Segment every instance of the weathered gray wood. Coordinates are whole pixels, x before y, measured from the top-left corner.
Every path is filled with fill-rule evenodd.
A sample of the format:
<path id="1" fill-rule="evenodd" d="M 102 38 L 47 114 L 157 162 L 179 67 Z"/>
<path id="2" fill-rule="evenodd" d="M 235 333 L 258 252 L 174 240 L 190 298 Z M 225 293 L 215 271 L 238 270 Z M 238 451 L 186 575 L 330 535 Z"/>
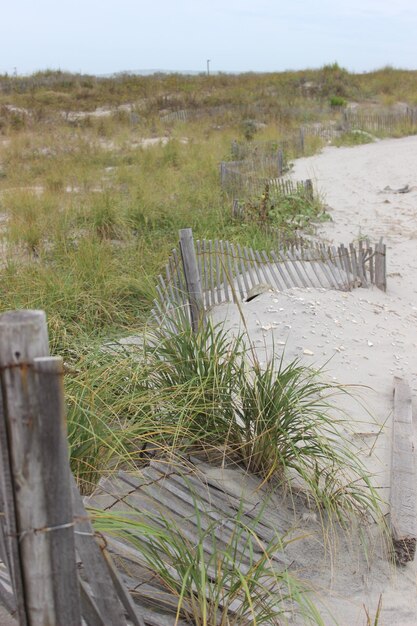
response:
<path id="1" fill-rule="evenodd" d="M 295 249 L 293 253 L 293 255 L 298 262 L 300 270 L 301 273 L 305 276 L 306 280 L 306 286 L 310 287 L 314 287 L 316 286 L 312 280 L 308 272 L 307 273 L 306 265 L 299 250 Z"/>
<path id="2" fill-rule="evenodd" d="M 208 243 L 209 265 L 210 288 L 210 295 L 211 305 L 215 305 L 215 283 L 214 276 L 215 266 L 213 260 L 213 243 L 211 239 Z"/>
<path id="3" fill-rule="evenodd" d="M 263 282 L 261 274 L 259 270 L 258 264 L 257 261 L 255 257 L 254 250 L 250 247 L 248 250 L 250 258 L 251 258 L 256 275 L 257 278 L 259 283 Z"/>
<path id="4" fill-rule="evenodd" d="M 184 502 L 180 503 L 158 485 L 151 484 L 152 482 L 140 485 L 140 488 L 126 490 L 125 486 L 121 480 L 114 477 L 110 479 L 102 479 L 98 485 L 104 492 L 114 497 L 115 501 L 111 508 L 119 510 L 125 505 L 136 511 L 145 511 L 152 516 L 154 525 L 164 529 L 164 522 L 159 522 L 159 518 L 163 515 L 176 527 L 181 530 L 181 534 L 193 544 L 198 540 L 199 530 L 199 525 L 206 531 L 209 525 L 203 514 L 197 521 L 194 507 L 187 506 Z M 205 553 L 210 556 L 213 552 L 213 544 L 210 536 L 204 536 L 201 542 Z M 219 545 L 226 550 L 228 545 L 223 538 L 218 538 Z"/>
<path id="5" fill-rule="evenodd" d="M 308 200 L 313 201 L 314 197 L 313 187 L 312 180 L 310 179 L 306 179 L 304 182 L 304 187 L 306 196 Z"/>
<path id="6" fill-rule="evenodd" d="M 248 275 L 251 283 L 250 288 L 254 287 L 258 282 L 254 274 L 254 273 L 251 260 L 249 256 L 249 251 L 247 247 L 244 247 L 243 251 L 247 266 Z"/>
<path id="7" fill-rule="evenodd" d="M 386 246 L 380 240 L 375 246 L 375 283 L 378 288 L 386 292 Z"/>
<path id="8" fill-rule="evenodd" d="M 368 263 L 369 267 L 370 279 L 371 284 L 375 284 L 374 262 L 374 253 L 373 249 L 370 245 L 368 248 Z"/>
<path id="9" fill-rule="evenodd" d="M 196 497 L 199 499 L 204 507 L 204 512 L 207 517 L 217 522 L 221 522 L 221 527 L 227 529 L 227 542 L 229 543 L 236 530 L 236 523 L 233 521 L 240 506 L 238 501 L 235 502 L 235 507 L 230 506 L 230 497 L 227 502 L 226 499 L 220 495 L 214 493 L 204 482 L 203 476 L 199 477 L 192 475 L 171 473 L 169 477 L 163 484 L 165 489 L 190 505 L 195 511 L 196 501 Z M 261 538 L 268 543 L 275 538 L 275 531 L 269 527 L 265 526 L 260 523 L 257 532 Z M 152 477 L 156 480 L 161 477 L 161 470 L 154 465 L 146 470 L 146 475 Z M 262 554 L 264 547 L 253 545 L 253 551 Z M 242 519 L 246 516 L 245 512 L 241 511 Z M 242 554 L 243 561 L 247 561 L 247 558 Z M 129 476 L 125 478 L 129 482 Z"/>
<path id="10" fill-rule="evenodd" d="M 27 622 L 26 615 L 23 581 L 23 572 L 21 567 L 16 512 L 13 489 L 13 484 L 9 451 L 9 446 L 8 431 L 3 408 L 3 397 L 0 393 L 0 477 L 5 517 L 2 521 L 2 530 L 5 534 L 4 548 L 7 555 L 5 562 L 13 588 L 14 601 L 20 626 L 26 626 Z"/>
<path id="11" fill-rule="evenodd" d="M 236 245 L 239 265 L 239 270 L 241 274 L 244 283 L 245 295 L 247 295 L 250 289 L 248 278 L 248 274 L 245 265 L 245 258 L 241 247 L 239 243 Z"/>
<path id="12" fill-rule="evenodd" d="M 289 280 L 286 281 L 287 288 L 298 287 L 297 279 L 296 278 L 292 271 L 290 263 L 288 261 L 285 253 L 281 252 L 278 253 L 278 258 L 274 251 L 271 251 L 271 255 L 278 265 L 278 269 L 281 273 L 284 280 L 286 275 L 284 271 L 282 270 L 281 265 L 282 264 L 284 265 L 287 275 L 288 273 Z M 301 285 L 303 284 L 301 280 Z"/>
<path id="13" fill-rule="evenodd" d="M 337 250 L 335 246 L 331 246 L 330 250 L 331 250 L 333 266 L 335 267 L 335 272 L 338 278 L 339 289 L 349 290 L 349 282 L 348 277 L 345 272 L 340 260 Z"/>
<path id="14" fill-rule="evenodd" d="M 307 287 L 309 286 L 307 282 L 300 269 L 300 263 L 293 252 L 288 249 L 285 254 L 285 257 L 289 259 L 291 262 L 300 281 L 302 287 Z M 284 254 L 280 255 L 283 259 L 284 255 Z"/>
<path id="15" fill-rule="evenodd" d="M 176 318 L 176 312 L 171 303 L 169 299 L 165 297 L 165 291 L 161 289 L 160 285 L 156 285 L 156 290 L 159 297 L 159 301 L 162 305 L 162 308 L 158 303 L 158 301 L 155 302 L 158 309 L 161 313 L 164 321 L 164 325 L 174 333 L 177 331 L 177 325 L 178 321 Z M 159 277 L 162 285 L 164 285 L 163 277 Z"/>
<path id="16" fill-rule="evenodd" d="M 258 265 L 259 271 L 260 276 L 261 274 L 261 279 L 262 283 L 269 284 L 271 283 L 271 280 L 266 270 L 267 270 L 267 266 L 261 256 L 259 252 L 260 251 L 254 251 L 255 258 Z"/>
<path id="17" fill-rule="evenodd" d="M 235 276 L 239 291 L 240 297 L 243 300 L 246 296 L 243 284 L 242 277 L 240 270 L 238 261 L 235 249 L 231 242 L 228 246 L 228 250 L 233 262 L 235 270 Z"/>
<path id="18" fill-rule="evenodd" d="M 177 250 L 173 248 L 172 252 L 172 256 L 173 262 L 175 267 L 179 290 L 181 295 L 181 301 L 184 305 L 187 300 L 187 291 L 185 281 L 184 277 L 183 279 L 182 263 L 179 257 Z"/>
<path id="19" fill-rule="evenodd" d="M 215 260 L 216 278 L 216 283 L 217 303 L 221 304 L 222 300 L 221 285 L 222 280 L 221 273 L 220 254 L 219 241 L 215 239 L 214 246 L 214 256 Z"/>
<path id="20" fill-rule="evenodd" d="M 82 561 L 89 585 L 92 591 L 93 598 L 105 626 L 121 625 L 125 624 L 124 616 L 109 573 L 100 547 L 97 542 L 93 528 L 86 512 L 77 486 L 73 477 L 71 480 L 72 502 L 74 517 L 77 522 L 75 533 L 75 543 L 78 554 Z"/>
<path id="21" fill-rule="evenodd" d="M 270 273 L 272 278 L 272 283 L 270 284 L 275 284 L 278 290 L 282 291 L 284 287 L 283 287 L 281 282 L 275 269 L 274 265 L 270 260 L 266 252 L 267 251 L 262 251 L 262 254 L 263 260 Z"/>
<path id="22" fill-rule="evenodd" d="M 207 241 L 204 239 L 202 242 L 202 247 L 201 251 L 202 259 L 202 271 L 200 271 L 201 284 L 204 298 L 205 302 L 205 307 L 207 310 L 210 306 L 209 276 L 208 257 L 208 250 Z"/>
<path id="23" fill-rule="evenodd" d="M 52 584 L 52 595 L 53 605 L 47 608 L 54 611 L 55 623 L 50 619 L 49 624 L 61 624 L 63 615 L 70 625 L 80 623 L 80 609 L 78 583 L 76 566 L 70 481 L 70 474 L 64 401 L 62 359 L 58 357 L 38 357 L 33 360 L 33 366 L 37 396 L 37 424 L 39 429 L 40 477 L 42 481 L 42 493 L 38 496 L 34 491 L 31 506 L 32 523 L 37 528 L 42 528 L 45 535 L 43 550 L 47 552 L 44 561 L 46 565 L 45 570 L 41 572 L 40 583 L 45 586 L 45 577 L 52 576 L 46 581 Z M 30 429 L 31 444 L 34 444 L 35 431 L 33 422 Z M 33 465 L 29 470 L 32 475 L 35 471 Z M 30 571 L 32 579 L 34 574 Z"/>
<path id="24" fill-rule="evenodd" d="M 352 271 L 352 267 L 351 265 L 349 253 L 346 247 L 342 244 L 340 247 L 341 254 L 342 264 L 345 270 L 347 276 L 351 279 L 349 283 L 353 286 L 354 278 Z"/>
<path id="25" fill-rule="evenodd" d="M 304 129 L 305 128 L 301 127 L 299 133 L 300 131 L 299 139 L 300 137 L 300 153 L 303 154 L 304 154 L 305 144 L 305 138 Z"/>
<path id="26" fill-rule="evenodd" d="M 362 284 L 363 287 L 367 287 L 366 271 L 365 266 L 364 259 L 364 255 L 363 244 L 362 240 L 360 240 L 358 246 L 358 252 L 357 252 L 359 276 L 361 280 Z"/>
<path id="27" fill-rule="evenodd" d="M 60 625 L 63 615 L 74 625 L 81 625 L 73 539 L 71 502 L 69 498 L 68 483 L 69 470 L 63 402 L 61 359 L 35 358 L 49 353 L 45 315 L 38 311 L 18 311 L 4 314 L 0 319 L 0 359 L 4 413 L 8 437 L 12 485 L 15 502 L 17 535 L 19 539 L 19 551 L 26 619 L 31 626 Z"/>
<path id="28" fill-rule="evenodd" d="M 183 264 L 186 285 L 189 299 L 192 328 L 196 333 L 200 325 L 204 319 L 204 307 L 202 290 L 192 232 L 192 228 L 180 229 L 180 247 Z"/>
<path id="29" fill-rule="evenodd" d="M 260 496 L 256 504 L 252 502 L 242 509 L 242 501 L 243 493 L 238 493 L 238 490 L 228 491 L 219 486 L 218 481 L 213 482 L 203 471 L 210 466 L 198 462 L 198 467 L 194 467 L 188 474 L 185 468 L 179 469 L 175 466 L 170 466 L 156 461 L 151 461 L 151 467 L 161 475 L 166 476 L 167 480 L 176 482 L 183 489 L 189 491 L 189 483 L 198 496 L 215 510 L 219 511 L 233 519 L 238 511 L 241 511 L 242 519 L 246 517 L 257 523 L 257 531 L 264 540 L 268 542 L 273 540 L 277 531 L 281 533 L 285 527 L 285 516 L 278 511 L 272 516 L 266 510 L 260 515 L 265 503 Z M 215 489 L 211 488 L 210 484 L 215 485 Z"/>
<path id="30" fill-rule="evenodd" d="M 226 265 L 226 259 L 225 254 L 224 243 L 222 240 L 219 242 L 220 248 L 221 258 L 221 262 L 223 281 L 223 285 L 225 296 L 226 301 L 228 302 L 230 301 L 229 296 L 229 286 L 231 279 L 232 281 L 232 276 L 228 277 L 228 269 Z"/>
<path id="31" fill-rule="evenodd" d="M 225 255 L 227 267 L 227 279 L 230 287 L 234 302 L 238 302 L 239 300 L 236 290 L 234 282 L 234 273 L 232 267 L 232 260 L 230 246 L 230 242 L 225 242 Z"/>
<path id="32" fill-rule="evenodd" d="M 315 262 L 320 269 L 322 276 L 322 281 L 323 287 L 327 289 L 330 288 L 330 289 L 335 287 L 338 288 L 334 284 L 333 278 L 329 269 L 326 263 L 325 264 L 319 256 Z"/>
<path id="33" fill-rule="evenodd" d="M 395 559 L 398 564 L 404 564 L 414 559 L 417 545 L 417 506 L 416 491 L 417 487 L 413 440 L 413 432 L 411 394 L 409 386 L 403 379 L 394 377 L 394 407 L 392 431 L 392 455 L 390 493 L 390 523 Z"/>
<path id="34" fill-rule="evenodd" d="M 352 271 L 354 278 L 360 280 L 360 276 L 358 267 L 357 256 L 355 248 L 353 244 L 353 243 L 349 244 L 351 262 L 352 266 Z"/>
<path id="35" fill-rule="evenodd" d="M 245 550 L 245 534 L 241 533 L 243 538 L 236 541 L 236 526 L 233 520 L 226 519 L 223 511 L 217 512 L 210 506 L 205 506 L 203 502 L 199 502 L 201 487 L 195 490 L 189 483 L 187 491 L 182 491 L 171 478 L 162 483 L 158 482 L 160 475 L 154 468 L 145 468 L 143 472 L 148 481 L 144 481 L 133 476 L 128 476 L 119 473 L 120 478 L 129 485 L 136 487 L 136 491 L 129 494 L 128 502 L 138 509 L 143 500 L 152 498 L 157 507 L 162 504 L 170 520 L 180 512 L 187 519 L 191 529 L 191 540 L 197 541 L 200 530 L 209 531 L 215 521 L 221 523 L 222 533 L 216 539 L 217 545 L 226 550 L 232 541 L 236 542 L 236 550 L 241 550 L 240 560 L 249 565 L 248 556 L 244 554 Z M 203 543 L 208 553 L 212 553 L 213 546 L 211 540 Z M 199 518 L 197 519 L 196 511 L 197 501 L 199 510 Z"/>
<path id="36" fill-rule="evenodd" d="M 91 594 L 91 591 L 83 580 L 80 580 L 80 597 L 83 619 L 86 622 L 87 626 L 106 626 L 106 623 L 101 615 L 96 603 Z"/>
<path id="37" fill-rule="evenodd" d="M 279 149 L 277 154 L 278 168 L 278 176 L 282 176 L 284 167 L 283 166 L 284 160 L 283 153 L 282 149 Z"/>
<path id="38" fill-rule="evenodd" d="M 15 595 L 13 590 L 13 586 L 9 572 L 9 568 L 6 567 L 4 563 L 0 565 L 0 604 L 7 609 L 8 613 L 12 616 L 18 617 L 17 612 L 17 608 Z"/>
<path id="39" fill-rule="evenodd" d="M 323 278 L 323 274 L 320 274 L 320 265 L 313 260 L 309 261 L 310 266 L 312 269 L 317 278 L 318 283 L 320 288 L 326 288 L 327 286 Z"/>
<path id="40" fill-rule="evenodd" d="M 143 618 L 140 614 L 132 598 L 126 589 L 123 583 L 119 573 L 106 549 L 103 549 L 102 552 L 112 579 L 116 592 L 133 626 L 145 626 Z"/>

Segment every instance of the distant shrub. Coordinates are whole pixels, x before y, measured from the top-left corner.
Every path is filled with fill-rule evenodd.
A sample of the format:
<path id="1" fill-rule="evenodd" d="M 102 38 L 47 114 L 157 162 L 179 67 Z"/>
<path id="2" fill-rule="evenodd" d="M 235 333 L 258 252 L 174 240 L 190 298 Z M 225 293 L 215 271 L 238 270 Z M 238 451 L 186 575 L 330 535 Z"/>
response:
<path id="1" fill-rule="evenodd" d="M 337 95 L 335 96 L 330 97 L 329 102 L 330 106 L 333 107 L 345 107 L 347 103 L 347 101 L 342 97 Z"/>

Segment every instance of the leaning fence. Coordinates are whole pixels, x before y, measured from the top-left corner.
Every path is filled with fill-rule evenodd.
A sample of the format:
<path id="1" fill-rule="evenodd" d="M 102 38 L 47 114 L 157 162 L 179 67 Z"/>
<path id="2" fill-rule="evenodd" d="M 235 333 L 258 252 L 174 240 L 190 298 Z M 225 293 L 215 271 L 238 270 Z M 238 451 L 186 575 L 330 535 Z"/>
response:
<path id="1" fill-rule="evenodd" d="M 166 264 L 164 273 L 159 276 L 156 288 L 157 293 L 151 318 L 160 326 L 166 326 L 175 332 L 187 321 L 196 329 L 204 315 L 212 306 L 223 303 L 245 301 L 260 284 L 279 291 L 292 288 L 312 288 L 335 289 L 347 291 L 357 287 L 375 286 L 386 291 L 386 247 L 381 240 L 373 246 L 367 241 L 361 241 L 348 245 L 330 246 L 300 238 L 291 244 L 281 241 L 277 232 L 275 249 L 267 252 L 221 240 L 198 240 L 194 243 L 191 229 L 182 229 L 180 233 L 179 250 L 174 249 Z"/>

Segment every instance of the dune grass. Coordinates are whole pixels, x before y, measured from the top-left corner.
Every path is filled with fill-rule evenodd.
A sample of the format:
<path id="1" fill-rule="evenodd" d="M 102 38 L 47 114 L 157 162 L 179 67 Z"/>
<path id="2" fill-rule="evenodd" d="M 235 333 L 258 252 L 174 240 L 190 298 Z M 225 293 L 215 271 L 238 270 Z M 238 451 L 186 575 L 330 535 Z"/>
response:
<path id="1" fill-rule="evenodd" d="M 97 511 L 92 511 L 95 529 L 121 539 L 135 548 L 141 556 L 142 565 L 172 597 L 172 605 L 165 608 L 176 614 L 176 620 L 181 619 L 198 626 L 242 626 L 252 624 L 282 625 L 295 615 L 302 618 L 305 624 L 324 625 L 319 612 L 311 600 L 307 586 L 284 568 L 279 568 L 272 558 L 274 552 L 285 550 L 286 540 L 278 537 L 265 546 L 257 534 L 258 518 L 248 524 L 240 509 L 231 520 L 226 515 L 204 527 L 200 522 L 205 504 L 194 494 L 190 485 L 190 492 L 193 496 L 195 517 L 197 524 L 197 543 L 191 543 L 181 527 L 172 519 L 162 516 L 157 517 L 132 509 L 128 514 Z M 227 522 L 232 525 L 233 530 L 225 545 L 220 539 L 222 526 Z M 155 598 L 148 598 L 149 603 L 155 602 Z M 161 609 L 161 603 L 157 601 L 157 607 Z"/>

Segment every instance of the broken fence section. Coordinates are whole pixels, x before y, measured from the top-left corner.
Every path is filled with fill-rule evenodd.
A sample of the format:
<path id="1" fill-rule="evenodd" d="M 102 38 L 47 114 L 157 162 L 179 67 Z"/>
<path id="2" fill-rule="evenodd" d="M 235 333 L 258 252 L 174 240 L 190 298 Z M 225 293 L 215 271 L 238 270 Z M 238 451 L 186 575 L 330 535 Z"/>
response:
<path id="1" fill-rule="evenodd" d="M 167 326 L 174 332 L 183 326 L 184 321 L 192 322 L 194 329 L 198 326 L 198 322 L 212 306 L 228 302 L 237 302 L 246 300 L 257 286 L 264 285 L 279 291 L 292 288 L 318 288 L 343 290 L 347 291 L 357 287 L 367 287 L 373 284 L 385 292 L 386 286 L 386 248 L 382 241 L 372 246 L 366 241 L 335 247 L 300 238 L 290 245 L 280 241 L 278 232 L 276 248 L 270 252 L 262 251 L 220 240 L 197 240 L 194 245 L 191 229 L 180 230 L 180 252 L 174 249 L 166 265 L 164 274 L 158 277 L 157 293 L 151 318 L 160 325 Z M 184 246 L 184 238 L 188 240 L 186 252 Z M 183 262 L 187 254 L 193 259 Z"/>

